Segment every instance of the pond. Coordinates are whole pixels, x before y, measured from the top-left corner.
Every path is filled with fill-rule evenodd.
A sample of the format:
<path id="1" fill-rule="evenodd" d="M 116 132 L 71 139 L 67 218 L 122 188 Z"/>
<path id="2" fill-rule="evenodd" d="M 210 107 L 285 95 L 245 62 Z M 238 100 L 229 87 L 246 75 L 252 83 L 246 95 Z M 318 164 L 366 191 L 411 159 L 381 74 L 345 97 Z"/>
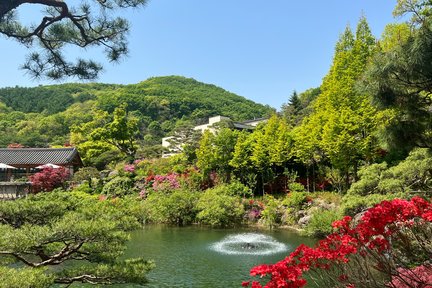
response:
<path id="1" fill-rule="evenodd" d="M 282 259 L 302 243 L 312 246 L 316 240 L 306 237 L 299 236 L 296 232 L 288 230 L 276 230 L 272 231 L 248 229 L 212 229 L 194 226 L 184 227 L 147 226 L 142 230 L 134 231 L 126 253 L 126 257 L 141 257 L 154 260 L 157 267 L 148 274 L 149 283 L 146 287 L 191 287 L 195 288 L 206 287 L 241 287 L 241 281 L 249 279 L 249 271 L 251 267 L 260 264 L 277 262 Z"/>

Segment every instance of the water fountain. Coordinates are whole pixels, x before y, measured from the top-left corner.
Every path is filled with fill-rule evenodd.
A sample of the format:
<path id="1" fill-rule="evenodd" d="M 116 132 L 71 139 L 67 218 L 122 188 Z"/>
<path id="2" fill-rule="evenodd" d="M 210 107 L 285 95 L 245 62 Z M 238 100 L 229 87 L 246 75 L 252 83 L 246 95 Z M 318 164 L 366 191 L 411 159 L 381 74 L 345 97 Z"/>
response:
<path id="1" fill-rule="evenodd" d="M 210 248 L 215 251 L 221 253 L 225 254 L 238 255 L 268 255 L 282 252 L 287 251 L 289 247 L 285 244 L 277 241 L 276 239 L 271 236 L 263 234 L 255 233 L 244 233 L 240 234 L 236 234 L 227 236 L 223 239 L 211 245 Z"/>

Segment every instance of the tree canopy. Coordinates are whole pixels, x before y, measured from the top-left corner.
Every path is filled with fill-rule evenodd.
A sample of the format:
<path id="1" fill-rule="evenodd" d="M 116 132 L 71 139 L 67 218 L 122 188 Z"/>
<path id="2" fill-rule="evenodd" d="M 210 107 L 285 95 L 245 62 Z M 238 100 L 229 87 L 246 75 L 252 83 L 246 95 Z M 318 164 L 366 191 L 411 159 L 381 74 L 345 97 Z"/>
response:
<path id="1" fill-rule="evenodd" d="M 79 58 L 74 61 L 67 59 L 64 49 L 69 45 L 81 48 L 102 47 L 109 61 L 117 61 L 128 52 L 127 37 L 129 26 L 127 19 L 120 17 L 116 17 L 114 11 L 125 8 L 139 7 L 145 5 L 148 0 L 104 0 L 82 1 L 78 6 L 73 6 L 70 1 L 52 0 L 11 0 L 0 2 L 0 33 L 9 39 L 13 39 L 33 50 L 28 56 L 22 68 L 36 78 L 44 77 L 55 80 L 73 76 L 79 79 L 95 79 L 102 70 L 102 66 L 94 61 Z M 26 25 L 18 16 L 18 10 L 24 5 L 36 5 L 40 5 L 45 8 L 37 25 Z"/>
<path id="2" fill-rule="evenodd" d="M 381 109 L 390 111 L 393 115 L 391 122 L 387 127 L 385 135 L 390 148 L 409 151 L 414 147 L 421 147 L 432 148 L 432 120 L 431 106 L 432 84 L 432 70 L 430 64 L 432 60 L 432 19 L 431 12 L 432 6 L 429 1 L 404 1 L 400 0 L 395 12 L 399 14 L 409 13 L 413 15 L 412 21 L 415 25 L 409 29 L 407 24 L 398 27 L 403 33 L 397 33 L 403 37 L 397 37 L 394 45 L 382 51 L 375 56 L 373 63 L 367 71 L 364 86 L 368 92 L 372 94 L 376 105 Z"/>

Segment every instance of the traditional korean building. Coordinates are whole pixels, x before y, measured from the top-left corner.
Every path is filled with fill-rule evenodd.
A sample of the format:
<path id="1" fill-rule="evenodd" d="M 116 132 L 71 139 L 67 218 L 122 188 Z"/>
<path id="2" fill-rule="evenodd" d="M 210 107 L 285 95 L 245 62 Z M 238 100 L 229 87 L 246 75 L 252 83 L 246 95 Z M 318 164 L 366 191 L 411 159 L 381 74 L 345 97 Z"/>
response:
<path id="1" fill-rule="evenodd" d="M 30 175 L 40 170 L 36 168 L 36 167 L 50 163 L 56 165 L 64 167 L 69 170 L 71 176 L 79 168 L 83 166 L 82 161 L 76 148 L 0 148 L 0 162 L 14 167 L 17 169 L 8 169 L 8 177 L 9 179 L 12 175 L 15 179 Z M 6 180 L 6 173 L 1 173 L 0 178 L 2 181 Z"/>

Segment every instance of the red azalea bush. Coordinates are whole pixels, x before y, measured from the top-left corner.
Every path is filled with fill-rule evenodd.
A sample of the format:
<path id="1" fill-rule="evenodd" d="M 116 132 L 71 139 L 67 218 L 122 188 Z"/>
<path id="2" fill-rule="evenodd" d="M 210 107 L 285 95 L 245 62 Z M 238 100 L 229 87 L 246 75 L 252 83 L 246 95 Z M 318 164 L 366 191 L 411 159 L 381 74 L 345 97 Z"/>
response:
<path id="1" fill-rule="evenodd" d="M 69 171 L 62 167 L 54 169 L 55 168 L 46 167 L 42 171 L 30 176 L 29 179 L 32 183 L 32 189 L 33 193 L 44 192 L 52 191 L 54 189 L 63 186 L 65 182 L 69 177 Z"/>
<path id="2" fill-rule="evenodd" d="M 318 275 L 321 286 L 336 287 L 391 287 L 395 288 L 418 287 L 432 287 L 432 267 L 431 263 L 432 247 L 432 203 L 419 197 L 415 197 L 410 200 L 397 199 L 390 201 L 384 201 L 365 212 L 358 221 L 354 221 L 351 217 L 347 216 L 332 224 L 336 231 L 323 240 L 319 241 L 315 248 L 301 245 L 285 259 L 275 264 L 257 266 L 251 269 L 251 276 L 269 276 L 268 282 L 264 287 L 272 288 L 279 287 L 304 287 L 307 283 L 303 273 L 307 272 L 313 277 Z M 262 287 L 261 283 L 257 281 L 243 282 L 242 286 L 255 288 Z"/>

